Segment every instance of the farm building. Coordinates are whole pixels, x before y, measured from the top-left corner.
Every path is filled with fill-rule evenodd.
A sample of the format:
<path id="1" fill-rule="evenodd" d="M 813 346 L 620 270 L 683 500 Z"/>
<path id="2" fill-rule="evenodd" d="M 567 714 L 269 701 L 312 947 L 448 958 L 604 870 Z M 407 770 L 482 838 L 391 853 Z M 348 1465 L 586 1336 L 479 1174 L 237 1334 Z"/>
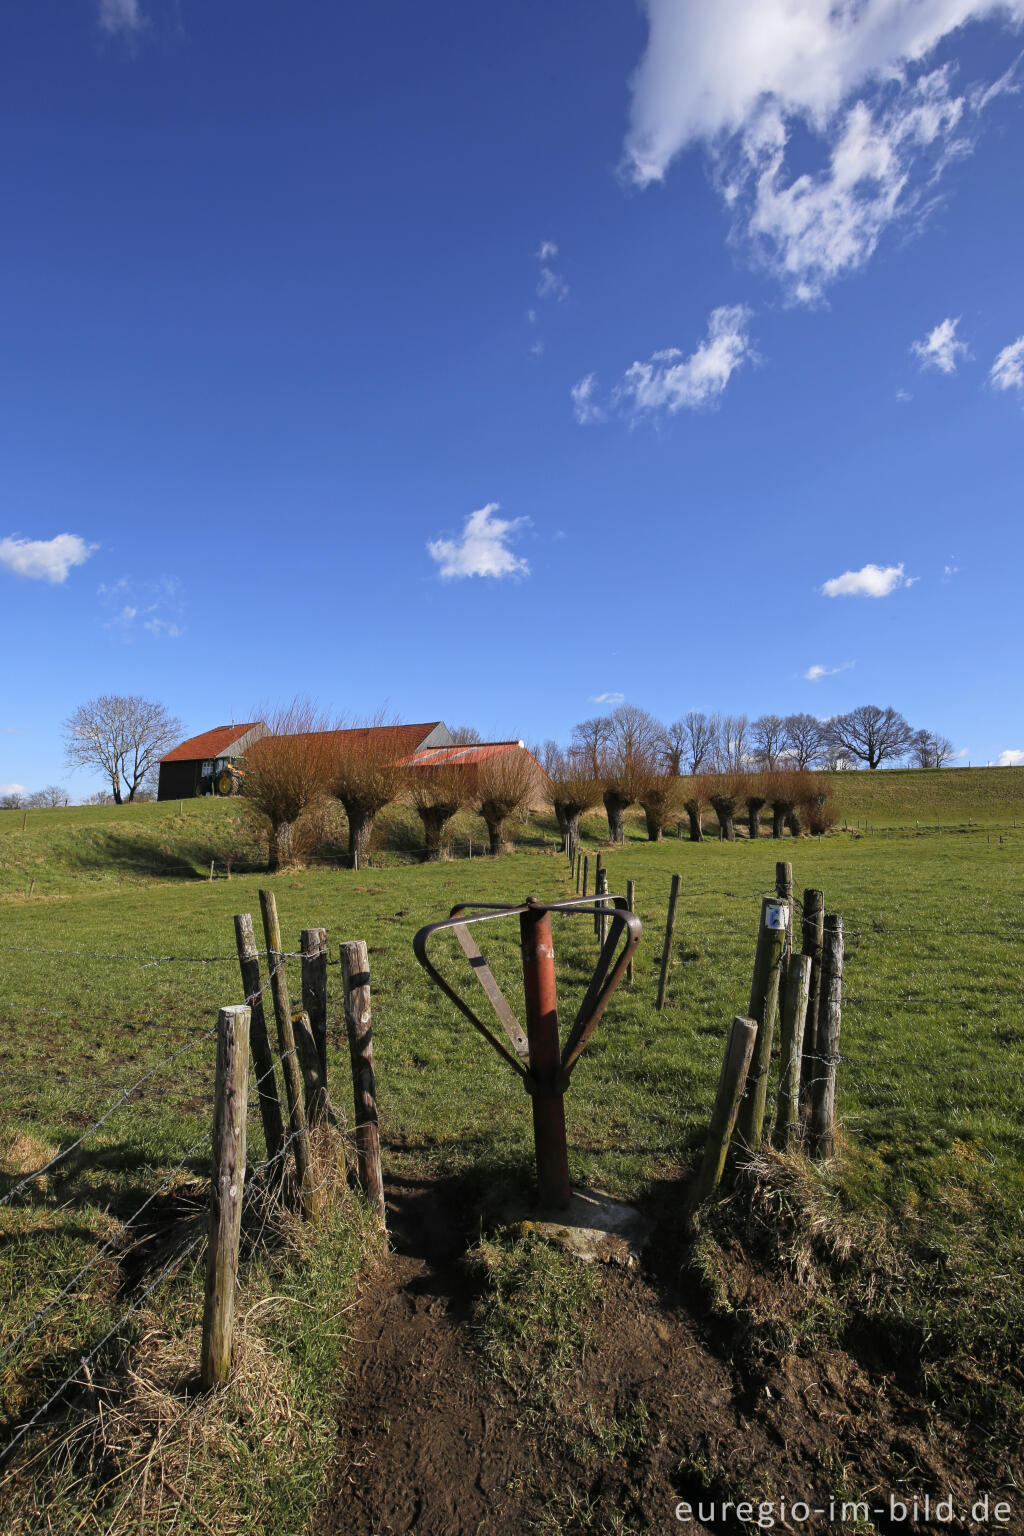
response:
<path id="1" fill-rule="evenodd" d="M 202 794 L 218 792 L 218 782 L 225 773 L 233 781 L 232 769 L 249 744 L 267 734 L 267 727 L 261 722 L 218 726 L 185 741 L 164 756 L 160 762 L 157 800 L 191 798 Z"/>
<path id="2" fill-rule="evenodd" d="M 158 784 L 158 800 L 189 798 L 207 794 L 230 794 L 235 792 L 246 747 L 268 735 L 264 722 L 251 722 L 247 724 L 220 726 L 184 741 L 161 759 Z M 347 730 L 319 733 L 340 745 L 348 737 L 376 735 L 386 739 L 398 758 L 408 758 L 425 749 L 450 747 L 452 743 L 451 733 L 441 720 L 420 724 L 354 728 Z"/>

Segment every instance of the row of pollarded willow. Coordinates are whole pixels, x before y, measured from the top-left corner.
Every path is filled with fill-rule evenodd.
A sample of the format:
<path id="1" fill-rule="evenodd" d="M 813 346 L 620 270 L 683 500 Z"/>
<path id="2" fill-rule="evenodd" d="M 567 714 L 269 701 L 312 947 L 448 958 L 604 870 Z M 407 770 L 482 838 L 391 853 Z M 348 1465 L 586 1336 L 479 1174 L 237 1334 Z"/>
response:
<path id="1" fill-rule="evenodd" d="M 487 823 L 491 853 L 502 853 L 507 820 L 534 803 L 539 793 L 539 770 L 531 754 L 518 747 L 480 762 L 439 761 L 428 766 L 404 766 L 396 728 L 378 717 L 364 726 L 333 729 L 311 706 L 296 702 L 269 718 L 267 735 L 248 747 L 242 791 L 268 829 L 269 867 L 276 870 L 284 856 L 299 857 L 314 851 L 322 809 L 334 798 L 344 807 L 348 825 L 348 852 L 354 863 L 366 854 L 376 817 L 388 805 L 400 800 L 414 805 L 423 826 L 426 858 L 441 858 L 450 821 L 461 809 L 473 806 Z"/>

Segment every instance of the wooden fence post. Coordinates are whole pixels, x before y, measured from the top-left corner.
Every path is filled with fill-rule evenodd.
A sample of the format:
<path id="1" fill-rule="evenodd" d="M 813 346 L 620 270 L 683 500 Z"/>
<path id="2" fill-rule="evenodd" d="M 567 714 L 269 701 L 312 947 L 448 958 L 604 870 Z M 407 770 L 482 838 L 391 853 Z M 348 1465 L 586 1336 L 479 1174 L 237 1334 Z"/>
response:
<path id="1" fill-rule="evenodd" d="M 588 893 L 589 865 L 589 855 L 585 855 L 583 861 L 582 895 L 585 899 Z"/>
<path id="2" fill-rule="evenodd" d="M 299 1181 L 302 1212 L 306 1218 L 314 1217 L 316 1210 L 308 1130 L 303 1095 L 303 1083 L 292 1022 L 292 1015 L 282 951 L 282 943 L 274 893 L 262 889 L 259 893 L 268 957 L 268 964 L 290 1120 L 290 1133 L 295 1145 L 295 1160 Z"/>
<path id="3" fill-rule="evenodd" d="M 273 1059 L 266 1023 L 260 974 L 260 964 L 251 915 L 239 914 L 234 917 L 236 944 L 246 1005 L 251 1009 L 250 1043 L 257 1074 L 257 1093 L 268 1159 L 277 1165 L 276 1171 L 279 1178 L 282 1171 L 280 1164 L 284 1147 L 284 1132 Z"/>
<path id="4" fill-rule="evenodd" d="M 806 1108 L 809 1102 L 811 1080 L 816 1075 L 813 1058 L 817 1050 L 824 915 L 824 896 L 822 890 L 806 889 L 803 895 L 802 952 L 812 961 L 808 1010 L 804 1036 L 804 1059 L 801 1072 L 801 1107 Z"/>
<path id="5" fill-rule="evenodd" d="M 576 894 L 580 894 L 583 859 L 582 854 L 577 846 L 575 870 L 575 886 Z"/>
<path id="6" fill-rule="evenodd" d="M 605 910 L 608 902 L 602 901 L 602 910 L 598 918 L 598 935 L 600 946 L 603 949 L 607 937 L 608 919 Z M 598 880 L 598 895 L 603 898 L 607 896 L 609 889 L 608 873 L 606 869 L 602 868 L 599 873 Z"/>
<path id="7" fill-rule="evenodd" d="M 656 1001 L 656 1010 L 660 1012 L 663 1008 L 671 956 L 671 948 L 674 931 L 678 898 L 681 880 L 680 874 L 674 874 L 671 879 L 671 883 L 664 942 Z"/>
<path id="8" fill-rule="evenodd" d="M 789 915 L 785 937 L 785 952 L 787 956 L 791 953 L 792 947 L 793 913 L 794 906 L 793 897 L 793 877 L 792 866 L 790 862 L 778 861 L 776 865 L 776 892 L 779 900 L 787 904 Z"/>
<path id="9" fill-rule="evenodd" d="M 355 1124 L 359 1184 L 383 1220 L 385 1212 L 373 1059 L 370 981 L 367 947 L 363 941 L 352 941 L 339 945 L 344 991 L 345 1015 L 350 1051 L 354 1092 Z"/>
<path id="10" fill-rule="evenodd" d="M 690 1208 L 695 1208 L 710 1196 L 720 1184 L 745 1087 L 758 1029 L 755 1020 L 737 1016 L 732 1021 L 702 1162 L 690 1196 Z"/>
<path id="11" fill-rule="evenodd" d="M 246 1160 L 246 1119 L 248 1092 L 249 1036 L 250 1008 L 242 1005 L 220 1009 L 217 1026 L 217 1050 L 212 1147 L 209 1236 L 206 1267 L 200 1373 L 203 1389 L 226 1385 L 230 1375 L 242 1207 Z"/>
<path id="12" fill-rule="evenodd" d="M 327 1016 L 327 934 L 325 928 L 309 928 L 301 931 L 302 1000 L 319 1056 L 322 1083 L 325 1090 L 327 1086 L 327 1058 L 326 1054 Z"/>
<path id="13" fill-rule="evenodd" d="M 630 879 L 626 884 L 626 890 L 627 906 L 630 913 L 635 913 L 635 881 Z M 626 977 L 627 985 L 632 986 L 633 978 L 633 972 L 632 959 L 629 960 L 626 972 Z"/>
<path id="14" fill-rule="evenodd" d="M 598 852 L 596 858 L 594 891 L 595 899 L 601 895 L 603 865 L 602 854 Z M 594 934 L 599 937 L 601 932 L 601 918 L 599 912 L 595 911 L 594 918 Z"/>
<path id="15" fill-rule="evenodd" d="M 815 1158 L 826 1159 L 833 1155 L 835 1134 L 835 1093 L 840 1041 L 844 937 L 842 917 L 830 913 L 825 917 L 822 968 L 821 1004 L 819 1016 L 816 1069 L 811 1100 L 810 1151 Z"/>
<path id="16" fill-rule="evenodd" d="M 800 1095 L 802 1054 L 811 978 L 812 962 L 808 955 L 790 955 L 787 963 L 783 994 L 781 1033 L 781 1055 L 774 1142 L 779 1149 L 788 1149 L 796 1142 L 800 1126 Z"/>
<path id="17" fill-rule="evenodd" d="M 776 898 L 765 897 L 762 903 L 748 1016 L 758 1024 L 758 1031 L 751 1070 L 737 1124 L 737 1137 L 749 1151 L 756 1152 L 761 1144 L 772 1048 L 778 1005 L 781 967 L 787 930 L 788 907 Z"/>

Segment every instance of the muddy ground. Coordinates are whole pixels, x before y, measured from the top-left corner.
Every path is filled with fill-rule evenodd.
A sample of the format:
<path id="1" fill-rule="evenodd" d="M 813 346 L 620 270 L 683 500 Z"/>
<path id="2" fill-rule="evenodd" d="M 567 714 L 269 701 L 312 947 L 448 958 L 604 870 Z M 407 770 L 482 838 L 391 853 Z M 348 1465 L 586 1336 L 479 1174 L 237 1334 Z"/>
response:
<path id="1" fill-rule="evenodd" d="M 482 1355 L 472 1321 L 477 1282 L 464 1258 L 479 1219 L 458 1183 L 431 1179 L 413 1157 L 393 1149 L 387 1193 L 391 1252 L 362 1281 L 339 1408 L 339 1442 L 335 1472 L 314 1526 L 341 1536 L 477 1536 L 519 1536 L 523 1532 L 750 1532 L 728 1503 L 769 1501 L 776 1531 L 961 1532 L 989 1529 L 963 1517 L 984 1490 L 978 1448 L 915 1391 L 872 1339 L 846 1338 L 843 1349 L 763 1353 L 752 1363 L 733 1347 L 746 1312 L 760 1319 L 785 1309 L 793 1281 L 761 1267 L 738 1248 L 729 1258 L 733 1318 L 714 1317 L 680 1261 L 680 1238 L 666 1239 L 666 1207 L 640 1269 L 601 1268 L 588 1345 L 559 1382 L 546 1413 L 508 1388 Z M 935 1498 L 954 1495 L 954 1519 L 923 1516 L 923 1496 Z M 889 1517 L 890 1496 L 907 1504 L 907 1518 Z M 868 1520 L 859 1509 L 841 1517 L 841 1504 L 867 1500 Z M 809 1518 L 788 1509 L 794 1501 L 807 1501 Z M 691 1519 L 677 1519 L 679 1503 L 689 1504 Z"/>

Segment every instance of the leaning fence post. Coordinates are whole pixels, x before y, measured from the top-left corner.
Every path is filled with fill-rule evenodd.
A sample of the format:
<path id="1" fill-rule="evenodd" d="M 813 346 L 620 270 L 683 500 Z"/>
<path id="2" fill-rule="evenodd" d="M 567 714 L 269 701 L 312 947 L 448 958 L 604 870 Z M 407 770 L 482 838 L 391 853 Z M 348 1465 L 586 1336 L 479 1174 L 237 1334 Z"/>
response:
<path id="1" fill-rule="evenodd" d="M 748 1016 L 759 1025 L 751 1072 L 737 1123 L 737 1136 L 750 1151 L 757 1151 L 761 1142 L 768 1084 L 768 1077 L 778 1004 L 781 966 L 787 930 L 788 907 L 776 898 L 766 897 L 762 903 Z"/>
<path id="2" fill-rule="evenodd" d="M 839 1053 L 844 945 L 843 921 L 839 915 L 829 914 L 825 919 L 822 964 L 821 999 L 816 1054 L 817 1058 L 811 1103 L 810 1147 L 811 1155 L 822 1160 L 831 1157 L 834 1149 L 835 1127 L 835 1092 Z"/>
<path id="3" fill-rule="evenodd" d="M 690 1196 L 691 1209 L 699 1205 L 713 1193 L 720 1183 L 745 1086 L 758 1029 L 755 1020 L 737 1016 L 732 1021 L 702 1162 Z"/>
<path id="4" fill-rule="evenodd" d="M 244 1004 L 220 1009 L 217 1025 L 217 1050 L 212 1147 L 209 1236 L 206 1267 L 200 1375 L 204 1390 L 227 1384 L 230 1374 L 235 1308 L 238 1257 L 246 1159 L 246 1116 L 247 1112 L 250 1008 Z"/>
<path id="5" fill-rule="evenodd" d="M 278 1166 L 284 1150 L 284 1131 L 275 1075 L 273 1058 L 265 1019 L 258 953 L 251 914 L 239 914 L 234 917 L 236 944 L 246 1005 L 251 1009 L 250 1040 L 253 1059 L 257 1073 L 257 1093 L 268 1159 Z"/>
<path id="6" fill-rule="evenodd" d="M 626 891 L 627 907 L 630 913 L 635 913 L 635 881 L 630 879 L 626 883 Z M 632 986 L 633 978 L 632 958 L 627 965 L 626 976 L 627 985 Z"/>
<path id="7" fill-rule="evenodd" d="M 327 935 L 325 928 L 309 928 L 301 931 L 302 1003 L 307 1015 L 319 1057 L 322 1083 L 325 1090 L 327 1085 L 326 1035 L 327 1031 Z"/>
<path id="8" fill-rule="evenodd" d="M 275 897 L 272 891 L 260 890 L 259 895 L 268 955 L 268 964 L 290 1120 L 290 1134 L 295 1144 L 295 1160 L 299 1180 L 302 1212 L 307 1219 L 315 1214 L 315 1207 L 308 1130 L 304 1103 L 302 1078 L 294 1033 Z"/>
<path id="9" fill-rule="evenodd" d="M 673 874 L 671 882 L 664 942 L 656 1001 L 656 1011 L 661 1011 L 663 1007 L 670 964 L 671 948 L 675 924 L 677 904 L 681 880 L 680 874 Z"/>
<path id="10" fill-rule="evenodd" d="M 803 899 L 802 952 L 812 961 L 808 1010 L 804 1036 L 804 1057 L 801 1074 L 801 1104 L 805 1109 L 809 1101 L 811 1081 L 816 1074 L 813 1059 L 817 1049 L 824 914 L 824 896 L 821 890 L 805 889 Z"/>
<path id="11" fill-rule="evenodd" d="M 799 1113 L 802 1053 L 811 978 L 812 962 L 810 956 L 793 954 L 788 959 L 784 984 L 781 1029 L 780 1068 L 774 1141 L 779 1149 L 788 1149 L 796 1141 L 800 1125 Z"/>
<path id="12" fill-rule="evenodd" d="M 339 945 L 344 993 L 345 1016 L 350 1052 L 354 1094 L 355 1126 L 359 1183 L 370 1202 L 383 1219 L 385 1211 L 373 1058 L 370 978 L 367 947 L 364 941 L 351 941 Z"/>

